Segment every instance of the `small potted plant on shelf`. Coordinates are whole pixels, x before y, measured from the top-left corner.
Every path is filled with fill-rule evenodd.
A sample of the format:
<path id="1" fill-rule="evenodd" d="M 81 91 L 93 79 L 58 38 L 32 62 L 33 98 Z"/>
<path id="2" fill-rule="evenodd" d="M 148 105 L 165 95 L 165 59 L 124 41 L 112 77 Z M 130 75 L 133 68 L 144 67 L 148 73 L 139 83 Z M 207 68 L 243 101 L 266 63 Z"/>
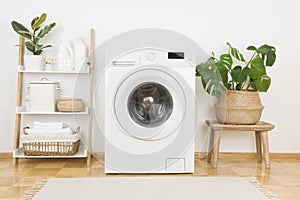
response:
<path id="1" fill-rule="evenodd" d="M 26 70 L 43 70 L 44 66 L 44 58 L 41 54 L 45 48 L 53 47 L 50 45 L 44 45 L 40 43 L 42 38 L 44 37 L 55 27 L 56 23 L 52 23 L 43 27 L 42 26 L 46 20 L 48 14 L 44 13 L 40 16 L 36 17 L 32 20 L 30 25 L 31 29 L 31 31 L 27 28 L 21 24 L 15 21 L 12 21 L 11 24 L 15 32 L 26 39 L 25 45 L 26 49 L 30 51 L 33 55 L 24 55 L 24 63 Z"/>
<path id="2" fill-rule="evenodd" d="M 263 108 L 259 96 L 259 92 L 267 92 L 271 83 L 271 78 L 267 75 L 266 68 L 274 65 L 276 58 L 276 51 L 275 47 L 265 44 L 259 47 L 251 46 L 247 47 L 247 50 L 254 52 L 253 53 L 250 59 L 246 60 L 239 50 L 227 42 L 228 52 L 221 55 L 218 59 L 213 52 L 212 56 L 204 63 L 197 65 L 196 72 L 196 76 L 201 76 L 203 88 L 211 95 L 218 97 L 218 100 L 215 106 L 216 110 L 216 116 L 218 120 L 223 123 L 238 124 L 255 124 L 260 120 Z"/>

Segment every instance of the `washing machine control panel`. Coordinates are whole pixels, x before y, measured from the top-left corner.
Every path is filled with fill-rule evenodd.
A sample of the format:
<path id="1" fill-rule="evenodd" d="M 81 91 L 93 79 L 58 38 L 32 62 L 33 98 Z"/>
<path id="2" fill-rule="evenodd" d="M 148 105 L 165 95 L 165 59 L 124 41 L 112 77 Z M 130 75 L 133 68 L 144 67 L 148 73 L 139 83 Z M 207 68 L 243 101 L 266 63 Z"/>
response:
<path id="1" fill-rule="evenodd" d="M 191 62 L 194 66 L 194 60 L 190 53 L 181 51 L 168 51 L 157 49 L 143 49 L 141 50 L 133 51 L 125 54 L 119 57 L 111 62 L 111 66 L 117 67 L 123 67 L 121 66 L 128 67 L 133 67 L 137 66 L 153 64 L 157 64 L 165 66 L 175 66 L 173 67 L 180 66 L 191 66 Z"/>

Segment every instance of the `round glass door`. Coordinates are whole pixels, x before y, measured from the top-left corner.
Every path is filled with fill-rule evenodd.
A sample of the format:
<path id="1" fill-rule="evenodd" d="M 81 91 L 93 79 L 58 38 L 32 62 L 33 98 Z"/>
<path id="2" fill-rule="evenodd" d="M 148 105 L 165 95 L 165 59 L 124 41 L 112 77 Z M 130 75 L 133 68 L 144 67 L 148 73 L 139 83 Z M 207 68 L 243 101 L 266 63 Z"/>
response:
<path id="1" fill-rule="evenodd" d="M 158 140 L 176 132 L 185 114 L 186 100 L 183 88 L 174 77 L 179 77 L 176 72 L 170 69 L 162 71 L 160 67 L 151 66 L 151 68 L 141 67 L 140 70 L 134 70 L 122 80 L 116 90 L 113 104 L 115 116 L 115 119 L 120 128 L 125 134 L 141 140 Z"/>
<path id="2" fill-rule="evenodd" d="M 153 82 L 147 82 L 139 85 L 133 90 L 129 96 L 128 101 L 128 111 L 132 120 L 141 126 L 148 127 L 156 127 L 161 125 L 166 122 L 169 118 L 173 110 L 173 103 L 172 96 L 166 88 L 160 84 Z"/>

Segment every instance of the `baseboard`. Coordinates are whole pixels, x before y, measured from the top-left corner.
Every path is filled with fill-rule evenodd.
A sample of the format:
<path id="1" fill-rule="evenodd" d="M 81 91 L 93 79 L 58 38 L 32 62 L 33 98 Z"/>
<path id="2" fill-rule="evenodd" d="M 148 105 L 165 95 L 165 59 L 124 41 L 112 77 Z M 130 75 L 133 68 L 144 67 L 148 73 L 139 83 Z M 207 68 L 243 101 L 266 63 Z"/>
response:
<path id="1" fill-rule="evenodd" d="M 233 156 L 233 157 L 242 155 L 244 156 L 255 157 L 256 155 L 256 153 L 252 152 L 221 152 L 220 151 L 219 156 L 223 157 L 222 156 L 226 157 L 227 156 Z M 300 158 L 300 153 L 270 153 L 270 156 L 273 158 Z M 5 152 L 7 153 L 0 153 L 0 159 L 8 159 L 13 158 L 13 153 Z M 99 158 L 98 157 L 102 158 L 104 157 L 104 153 L 102 151 L 101 153 L 93 154 L 93 157 Z M 195 156 L 199 156 L 199 154 L 201 155 L 205 155 L 208 153 L 206 152 L 195 152 Z"/>
<path id="2" fill-rule="evenodd" d="M 13 158 L 13 153 L 0 153 L 0 159 L 6 159 Z"/>

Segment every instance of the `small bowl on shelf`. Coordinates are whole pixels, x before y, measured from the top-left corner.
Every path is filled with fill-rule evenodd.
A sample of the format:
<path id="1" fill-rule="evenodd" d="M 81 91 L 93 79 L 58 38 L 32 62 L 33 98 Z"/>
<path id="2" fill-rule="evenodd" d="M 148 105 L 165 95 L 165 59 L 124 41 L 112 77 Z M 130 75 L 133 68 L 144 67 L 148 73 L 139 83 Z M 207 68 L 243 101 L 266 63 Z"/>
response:
<path id="1" fill-rule="evenodd" d="M 82 112 L 84 110 L 85 106 L 85 105 L 82 99 L 78 98 L 62 98 L 58 100 L 57 105 L 57 110 L 61 112 Z"/>

